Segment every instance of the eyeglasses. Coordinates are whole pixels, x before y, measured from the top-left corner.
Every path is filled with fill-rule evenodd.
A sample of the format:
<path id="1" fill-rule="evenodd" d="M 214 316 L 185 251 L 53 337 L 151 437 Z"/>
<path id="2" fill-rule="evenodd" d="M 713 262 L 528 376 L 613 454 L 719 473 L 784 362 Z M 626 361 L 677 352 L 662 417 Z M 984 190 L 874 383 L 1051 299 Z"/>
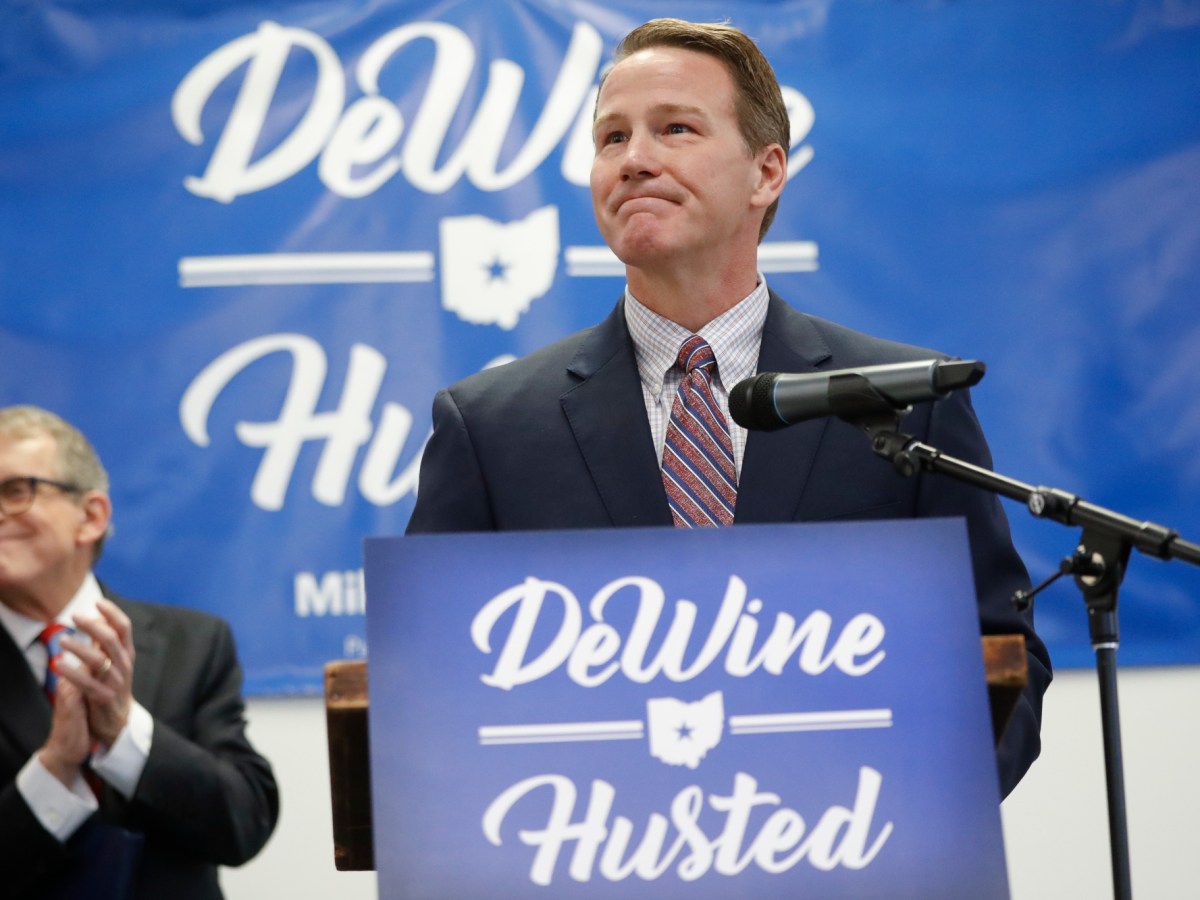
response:
<path id="1" fill-rule="evenodd" d="M 32 476 L 13 477 L 0 482 L 0 513 L 9 516 L 15 516 L 26 512 L 34 502 L 39 486 L 47 485 L 68 493 L 82 493 L 82 488 L 72 484 Z"/>

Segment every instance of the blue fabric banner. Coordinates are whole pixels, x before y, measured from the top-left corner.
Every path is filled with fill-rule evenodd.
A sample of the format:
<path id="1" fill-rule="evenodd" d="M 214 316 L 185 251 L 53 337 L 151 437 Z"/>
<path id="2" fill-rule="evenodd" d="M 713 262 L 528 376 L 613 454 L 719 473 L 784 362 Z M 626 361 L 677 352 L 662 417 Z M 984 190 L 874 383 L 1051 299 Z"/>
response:
<path id="1" fill-rule="evenodd" d="M 916 523 L 753 526 L 689 531 L 622 529 L 580 532 L 445 535 L 370 539 L 365 550 L 369 608 L 373 822 L 381 897 L 705 897 L 1008 898 L 998 788 L 965 529 L 962 520 L 926 520 Z"/>
<path id="2" fill-rule="evenodd" d="M 621 34 L 664 9 L 649 1 L 532 0 L 362 3 L 16 0 L 0 7 L 0 403 L 33 402 L 61 413 L 91 436 L 112 474 L 117 527 L 98 572 L 123 593 L 208 608 L 233 622 L 252 693 L 317 692 L 324 661 L 366 654 L 361 538 L 402 532 L 411 509 L 434 389 L 599 320 L 618 298 L 624 279 L 594 226 L 589 195 L 590 118 L 597 77 Z M 1199 536 L 1200 420 L 1192 384 L 1200 330 L 1200 64 L 1200 10 L 1188 3 L 894 3 L 859 0 L 675 4 L 671 15 L 732 22 L 756 38 L 776 67 L 792 115 L 790 182 L 759 259 L 770 285 L 797 307 L 863 330 L 987 362 L 989 374 L 973 393 L 1001 472 Z M 1121 598 L 1124 664 L 1200 663 L 1200 572 L 1135 556 Z M 1091 665 L 1082 603 L 1073 589 L 1058 585 L 1039 600 L 1038 620 L 1058 666 Z M 1053 572 L 1078 535 L 1010 508 L 1018 544 L 1035 580 Z"/>

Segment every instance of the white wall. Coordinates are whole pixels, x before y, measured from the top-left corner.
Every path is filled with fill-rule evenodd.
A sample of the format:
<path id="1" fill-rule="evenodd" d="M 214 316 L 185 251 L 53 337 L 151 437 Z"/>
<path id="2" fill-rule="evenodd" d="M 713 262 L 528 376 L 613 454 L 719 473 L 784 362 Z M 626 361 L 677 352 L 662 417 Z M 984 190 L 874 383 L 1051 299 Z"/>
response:
<path id="1" fill-rule="evenodd" d="M 1013 900 L 1100 900 L 1112 896 L 1104 770 L 1097 681 L 1093 671 L 1060 672 L 1046 697 L 1043 756 L 1002 807 Z M 1200 667 L 1155 670 L 1127 669 L 1120 674 L 1120 695 L 1134 894 L 1140 900 L 1188 900 L 1200 896 L 1200 740 Z M 285 896 L 299 900 L 374 900 L 377 894 L 373 873 L 338 873 L 333 865 L 326 738 L 321 699 L 253 699 L 249 705 L 251 739 L 273 762 L 283 795 L 280 825 L 262 854 L 243 868 L 222 873 L 227 900 Z"/>
<path id="2" fill-rule="evenodd" d="M 261 900 L 286 896 L 290 900 L 375 900 L 377 893 L 374 872 L 339 872 L 334 865 L 327 739 L 323 698 L 284 698 L 248 700 L 249 739 L 272 763 L 281 794 L 281 815 L 275 831 L 262 853 L 239 869 L 222 869 L 221 880 L 227 900 Z"/>
<path id="3" fill-rule="evenodd" d="M 1101 900 L 1113 897 L 1098 681 L 1094 671 L 1059 672 L 1047 695 L 1043 721 L 1043 755 L 1002 807 L 1013 900 Z M 1139 900 L 1192 900 L 1200 895 L 1200 714 L 1200 668 L 1126 669 L 1118 676 L 1133 892 Z"/>

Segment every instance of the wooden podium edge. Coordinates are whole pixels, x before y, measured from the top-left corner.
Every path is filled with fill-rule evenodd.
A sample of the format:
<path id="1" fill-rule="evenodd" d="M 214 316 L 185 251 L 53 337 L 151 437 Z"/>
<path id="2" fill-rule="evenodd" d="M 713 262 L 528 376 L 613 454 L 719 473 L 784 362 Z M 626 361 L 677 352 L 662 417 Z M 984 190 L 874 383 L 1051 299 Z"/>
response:
<path id="1" fill-rule="evenodd" d="M 325 699 L 332 809 L 334 861 L 339 871 L 368 871 L 374 869 L 368 727 L 367 665 L 364 660 L 328 662 L 325 667 Z"/>
<path id="2" fill-rule="evenodd" d="M 334 861 L 338 871 L 365 871 L 374 869 L 368 729 L 367 663 L 361 660 L 328 662 L 325 667 L 325 696 L 333 822 Z M 998 743 L 1027 679 L 1027 660 L 1023 635 L 996 635 L 982 637 L 982 647 L 992 721 L 994 741 Z"/>
<path id="3" fill-rule="evenodd" d="M 988 635 L 982 637 L 982 647 L 993 729 L 994 743 L 998 745 L 1006 725 L 1028 680 L 1028 658 L 1026 652 L 1024 635 Z"/>

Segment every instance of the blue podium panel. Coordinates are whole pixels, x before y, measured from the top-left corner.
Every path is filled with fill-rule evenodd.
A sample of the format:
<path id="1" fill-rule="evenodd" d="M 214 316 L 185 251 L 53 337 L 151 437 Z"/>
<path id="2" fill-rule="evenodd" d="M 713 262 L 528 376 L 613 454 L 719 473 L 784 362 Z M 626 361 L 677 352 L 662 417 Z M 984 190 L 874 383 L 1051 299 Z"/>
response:
<path id="1" fill-rule="evenodd" d="M 994 759 L 965 527 L 959 519 L 845 524 L 756 526 L 696 531 L 656 529 L 419 536 L 369 539 L 365 547 L 375 854 L 382 898 L 508 897 L 645 897 L 996 898 L 1008 896 Z"/>

